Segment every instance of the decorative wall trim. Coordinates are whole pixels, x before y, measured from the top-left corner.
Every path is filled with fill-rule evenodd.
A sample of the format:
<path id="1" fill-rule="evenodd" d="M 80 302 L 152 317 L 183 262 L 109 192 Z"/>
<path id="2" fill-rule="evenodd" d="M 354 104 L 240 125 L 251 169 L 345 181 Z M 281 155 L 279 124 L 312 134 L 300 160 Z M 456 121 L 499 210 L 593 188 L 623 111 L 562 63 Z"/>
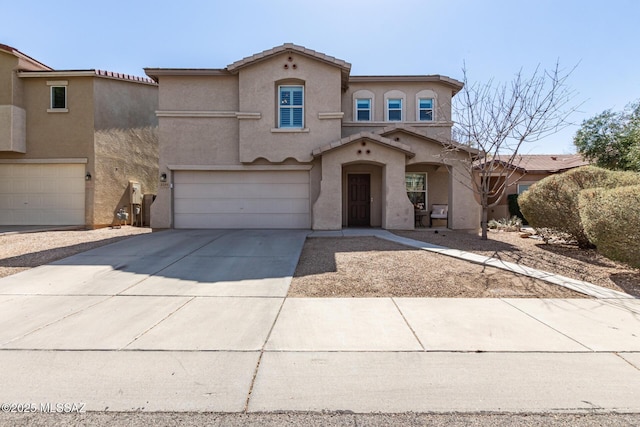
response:
<path id="1" fill-rule="evenodd" d="M 50 159 L 0 159 L 0 164 L 88 164 L 88 158 L 52 158 Z"/>
<path id="2" fill-rule="evenodd" d="M 413 127 L 451 127 L 454 123 L 450 121 L 417 121 L 419 122 L 411 121 L 396 122 L 374 121 L 344 121 L 341 126 L 350 127 L 386 127 L 395 123 L 407 125 Z"/>
<path id="3" fill-rule="evenodd" d="M 261 113 L 251 112 L 238 112 L 237 111 L 236 116 L 239 120 L 256 120 L 261 119 Z"/>
<path id="4" fill-rule="evenodd" d="M 308 133 L 310 129 L 306 128 L 301 128 L 303 129 L 297 128 L 272 128 L 271 131 L 273 133 Z"/>
<path id="5" fill-rule="evenodd" d="M 167 165 L 168 169 L 174 171 L 287 171 L 310 170 L 313 165 Z"/>
<path id="6" fill-rule="evenodd" d="M 240 120 L 257 120 L 261 119 L 261 113 L 253 112 L 218 111 L 183 111 L 161 110 L 156 110 L 156 117 L 171 117 L 178 118 L 182 117 L 187 118 L 236 118 Z"/>
<path id="7" fill-rule="evenodd" d="M 344 112 L 320 112 L 322 113 L 318 113 L 318 119 L 322 120 L 329 119 L 342 119 L 344 116 Z"/>
<path id="8" fill-rule="evenodd" d="M 204 118 L 236 118 L 236 111 L 183 111 L 159 110 L 155 112 L 157 117 L 181 117 Z"/>

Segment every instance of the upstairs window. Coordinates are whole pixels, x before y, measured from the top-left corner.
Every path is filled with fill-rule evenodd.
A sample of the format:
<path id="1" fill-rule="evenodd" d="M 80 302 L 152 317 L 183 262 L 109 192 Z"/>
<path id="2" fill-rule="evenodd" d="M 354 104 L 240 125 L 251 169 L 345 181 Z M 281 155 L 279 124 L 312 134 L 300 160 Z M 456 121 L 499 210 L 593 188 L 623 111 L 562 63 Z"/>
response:
<path id="1" fill-rule="evenodd" d="M 304 113 L 304 93 L 303 86 L 279 86 L 279 128 L 304 128 L 304 123 L 303 119 Z"/>
<path id="2" fill-rule="evenodd" d="M 387 121 L 402 121 L 402 99 L 389 98 L 391 99 L 387 99 Z"/>
<path id="3" fill-rule="evenodd" d="M 371 99 L 356 99 L 356 121 L 371 121 Z"/>
<path id="4" fill-rule="evenodd" d="M 51 86 L 50 109 L 66 109 L 67 105 L 66 86 Z"/>
<path id="5" fill-rule="evenodd" d="M 419 121 L 434 121 L 434 102 L 433 98 L 420 98 L 419 101 Z"/>

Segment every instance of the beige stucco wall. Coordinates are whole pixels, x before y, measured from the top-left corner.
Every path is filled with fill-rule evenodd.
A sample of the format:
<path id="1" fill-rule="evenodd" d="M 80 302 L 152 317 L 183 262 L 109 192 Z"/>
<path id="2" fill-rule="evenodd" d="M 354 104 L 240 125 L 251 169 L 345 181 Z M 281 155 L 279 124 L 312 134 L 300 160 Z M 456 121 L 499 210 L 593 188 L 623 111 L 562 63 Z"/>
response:
<path id="1" fill-rule="evenodd" d="M 119 80 L 97 78 L 94 82 L 95 107 L 94 112 L 96 130 L 95 135 L 95 157 L 92 184 L 94 188 L 94 211 L 91 224 L 96 227 L 113 224 L 114 216 L 118 209 L 126 205 L 129 211 L 129 181 L 140 182 L 143 194 L 156 194 L 158 185 L 158 144 L 156 111 L 158 107 L 158 86 Z"/>
<path id="2" fill-rule="evenodd" d="M 22 83 L 16 74 L 16 69 L 19 65 L 19 60 L 14 56 L 0 50 L 0 153 L 5 152 L 11 152 L 24 153 L 26 150 L 26 112 L 24 106 Z"/>
<path id="3" fill-rule="evenodd" d="M 0 50 L 0 105 L 17 105 L 15 98 L 16 92 L 14 89 L 15 81 L 17 77 L 14 70 L 18 63 L 18 59 L 14 56 Z"/>
<path id="4" fill-rule="evenodd" d="M 290 157 L 302 162 L 311 162 L 313 149 L 341 138 L 340 118 L 323 119 L 319 117 L 320 113 L 341 113 L 341 72 L 339 68 L 321 62 L 296 53 L 284 53 L 240 70 L 239 75 L 239 91 L 240 111 L 260 113 L 260 119 L 242 119 L 239 124 L 240 152 L 240 161 L 246 163 L 253 162 L 256 158 L 263 157 L 273 162 L 280 162 Z M 278 99 L 278 84 L 304 84 L 304 127 L 309 131 L 290 130 L 271 132 L 277 127 Z"/>
<path id="5" fill-rule="evenodd" d="M 238 95 L 238 75 L 216 75 L 214 76 L 164 76 L 160 77 L 159 110 L 164 111 L 238 111 L 239 106 Z"/>
<path id="6" fill-rule="evenodd" d="M 122 207 L 126 207 L 129 212 L 129 181 L 135 181 L 140 183 L 142 188 L 142 194 L 156 194 L 158 185 L 158 159 L 157 128 L 152 126 L 144 128 L 120 129 L 115 128 L 97 131 L 95 135 L 96 151 L 96 167 L 93 180 L 94 194 L 94 215 L 92 222 L 94 228 L 113 224 L 115 213 Z"/>
<path id="7" fill-rule="evenodd" d="M 12 105 L 0 105 L 0 152 L 4 151 L 9 152 L 26 153 L 26 111 L 19 107 Z"/>
<path id="8" fill-rule="evenodd" d="M 381 172 L 380 193 L 381 206 L 379 210 L 381 226 L 386 229 L 414 229 L 414 209 L 407 196 L 405 185 L 405 163 L 406 155 L 402 152 L 371 141 L 364 141 L 370 153 L 357 153 L 362 147 L 362 140 L 356 143 L 348 144 L 324 153 L 322 157 L 322 178 L 320 195 L 313 205 L 313 229 L 322 230 L 334 230 L 341 229 L 343 224 L 343 166 L 347 166 L 348 170 L 354 168 L 348 165 L 355 163 L 378 165 Z M 371 209 L 372 219 L 376 205 Z M 372 175 L 372 195 L 374 180 Z"/>
<path id="9" fill-rule="evenodd" d="M 398 123 L 386 121 L 385 112 L 385 94 L 392 91 L 397 95 L 401 92 L 404 96 L 405 101 L 403 107 L 404 123 L 415 127 L 421 133 L 429 137 L 437 139 L 450 139 L 452 89 L 446 85 L 435 82 L 350 82 L 349 87 L 341 96 L 341 107 L 344 114 L 342 133 L 343 137 L 365 131 L 377 130 Z M 430 90 L 434 92 L 436 101 L 435 118 L 434 122 L 417 121 L 416 95 L 423 90 Z M 358 122 L 354 120 L 354 94 L 361 90 L 369 91 L 373 97 L 372 122 Z"/>

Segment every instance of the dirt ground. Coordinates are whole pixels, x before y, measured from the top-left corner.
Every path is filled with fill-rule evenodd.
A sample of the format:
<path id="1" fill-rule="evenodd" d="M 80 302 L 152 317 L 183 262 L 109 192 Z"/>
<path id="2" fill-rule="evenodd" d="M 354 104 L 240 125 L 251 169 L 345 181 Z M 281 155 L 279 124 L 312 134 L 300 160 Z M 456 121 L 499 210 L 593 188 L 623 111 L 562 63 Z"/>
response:
<path id="1" fill-rule="evenodd" d="M 316 238 L 307 240 L 288 295 L 298 297 L 378 297 L 389 296 L 408 297 L 510 297 L 569 298 L 585 296 L 553 284 L 488 267 L 484 267 L 446 256 L 417 250 L 375 238 Z M 557 243 L 545 244 L 540 240 L 520 237 L 521 233 L 489 231 L 489 240 L 483 241 L 478 235 L 462 232 L 430 229 L 394 232 L 401 236 L 493 257 L 584 281 L 640 297 L 640 271 L 610 260 L 592 250 L 583 250 L 574 245 Z"/>

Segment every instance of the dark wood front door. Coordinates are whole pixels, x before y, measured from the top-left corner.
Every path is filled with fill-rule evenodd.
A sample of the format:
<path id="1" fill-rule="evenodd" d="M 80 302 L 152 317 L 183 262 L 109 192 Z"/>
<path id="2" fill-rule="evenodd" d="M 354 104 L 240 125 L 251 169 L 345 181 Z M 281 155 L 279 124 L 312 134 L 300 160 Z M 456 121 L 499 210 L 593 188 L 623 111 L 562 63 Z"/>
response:
<path id="1" fill-rule="evenodd" d="M 348 226 L 370 226 L 370 175 L 366 174 L 350 174 L 348 177 Z"/>

